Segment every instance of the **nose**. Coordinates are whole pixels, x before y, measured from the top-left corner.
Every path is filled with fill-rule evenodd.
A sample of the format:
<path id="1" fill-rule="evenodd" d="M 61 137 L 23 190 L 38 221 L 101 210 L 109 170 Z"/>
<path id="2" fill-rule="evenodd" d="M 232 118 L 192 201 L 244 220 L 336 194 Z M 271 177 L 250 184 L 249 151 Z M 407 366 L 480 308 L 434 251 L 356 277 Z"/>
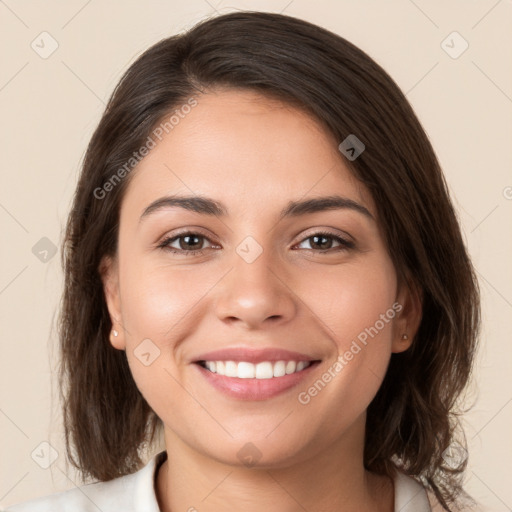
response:
<path id="1" fill-rule="evenodd" d="M 298 299 L 290 287 L 289 280 L 283 271 L 281 266 L 272 261 L 269 251 L 265 251 L 254 261 L 250 263 L 235 254 L 233 268 L 217 286 L 216 314 L 221 321 L 229 323 L 238 323 L 249 330 L 261 328 L 270 323 L 275 324 L 288 322 L 296 315 Z"/>

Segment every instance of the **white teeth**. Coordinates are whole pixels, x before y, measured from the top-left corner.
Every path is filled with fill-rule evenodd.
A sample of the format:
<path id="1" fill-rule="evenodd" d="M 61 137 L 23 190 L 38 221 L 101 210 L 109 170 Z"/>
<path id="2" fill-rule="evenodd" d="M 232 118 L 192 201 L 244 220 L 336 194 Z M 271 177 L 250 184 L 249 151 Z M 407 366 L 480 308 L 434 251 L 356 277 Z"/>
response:
<path id="1" fill-rule="evenodd" d="M 229 377 L 237 377 L 238 372 L 237 369 L 237 364 L 233 361 L 226 361 L 225 364 L 225 375 Z"/>
<path id="2" fill-rule="evenodd" d="M 256 365 L 256 371 L 255 378 L 260 379 L 265 379 L 272 378 L 273 376 L 273 366 L 271 362 L 261 362 L 257 364 Z"/>
<path id="3" fill-rule="evenodd" d="M 280 377 L 285 375 L 286 373 L 286 362 L 284 361 L 279 361 L 275 363 L 274 362 L 273 372 L 273 376 L 276 377 Z"/>
<path id="4" fill-rule="evenodd" d="M 238 365 L 238 372 L 237 374 L 238 378 L 254 378 L 255 376 L 255 365 L 251 363 L 245 362 L 239 362 Z"/>
<path id="5" fill-rule="evenodd" d="M 294 361 L 288 361 L 286 365 L 286 370 L 285 368 L 286 374 L 290 374 L 295 372 L 296 370 L 296 362 Z"/>
<path id="6" fill-rule="evenodd" d="M 248 362 L 222 361 L 205 361 L 204 366 L 212 372 L 221 375 L 230 377 L 245 378 L 268 379 L 282 376 L 298 372 L 310 366 L 311 362 L 307 361 L 281 361 L 274 362 L 266 361 L 255 364 Z"/>
<path id="7" fill-rule="evenodd" d="M 306 362 L 302 361 L 301 361 L 297 363 L 296 372 L 300 371 L 304 369 L 306 365 Z"/>

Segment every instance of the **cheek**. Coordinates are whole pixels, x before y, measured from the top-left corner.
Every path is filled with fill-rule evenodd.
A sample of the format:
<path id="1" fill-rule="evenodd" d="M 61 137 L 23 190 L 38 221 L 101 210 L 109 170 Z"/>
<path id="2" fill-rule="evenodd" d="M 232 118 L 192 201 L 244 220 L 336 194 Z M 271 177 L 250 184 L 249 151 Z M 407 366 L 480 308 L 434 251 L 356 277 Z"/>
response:
<path id="1" fill-rule="evenodd" d="M 316 292 L 310 295 L 310 307 L 322 321 L 326 334 L 333 343 L 333 354 L 326 366 L 329 373 L 324 380 L 336 382 L 330 389 L 344 402 L 359 403 L 362 407 L 368 404 L 377 391 L 384 377 L 390 357 L 394 332 L 394 320 L 396 316 L 396 279 L 394 269 L 390 261 L 384 259 L 371 265 L 347 267 L 341 271 L 332 274 L 328 280 L 316 280 L 323 285 L 316 288 Z M 351 393 L 352 397 L 344 396 L 347 392 Z"/>
<path id="2" fill-rule="evenodd" d="M 126 344 L 127 357 L 134 378 L 139 389 L 154 409 L 158 409 L 157 403 L 162 399 L 169 400 L 181 396 L 183 391 L 174 378 L 179 380 L 183 378 L 188 365 L 184 364 L 183 350 L 188 339 L 192 338 L 199 325 L 199 318 L 203 316 L 208 294 L 218 281 L 218 276 L 209 268 L 191 270 L 184 265 L 180 267 L 165 265 L 150 258 L 136 258 L 133 253 L 121 267 L 122 296 L 122 313 L 127 331 Z"/>
<path id="3" fill-rule="evenodd" d="M 340 352 L 350 346 L 350 341 L 377 324 L 377 330 L 388 338 L 390 333 L 393 319 L 395 315 L 393 310 L 386 314 L 391 309 L 396 297 L 396 281 L 394 269 L 388 259 L 383 259 L 372 264 L 364 265 L 348 265 L 343 268 L 325 275 L 309 276 L 311 284 L 308 294 L 304 298 L 313 311 L 322 319 L 331 336 L 335 338 L 335 343 Z M 384 314 L 384 323 L 380 318 Z"/>
<path id="4" fill-rule="evenodd" d="M 194 308 L 207 291 L 209 279 L 203 280 L 197 270 L 192 272 L 184 267 L 171 268 L 161 264 L 135 258 L 131 258 L 122 269 L 122 312 L 127 324 L 130 335 L 136 338 L 154 338 L 156 344 L 171 343 L 173 339 L 178 338 L 177 334 L 186 327 L 188 318 L 193 315 Z M 131 339 L 132 345 L 138 339 Z"/>
<path id="5" fill-rule="evenodd" d="M 324 326 L 326 334 L 333 343 L 332 357 L 324 364 L 323 373 L 318 375 L 299 389 L 298 401 L 310 415 L 318 420 L 318 428 L 330 430 L 325 436 L 335 437 L 348 426 L 356 418 L 363 414 L 381 386 L 390 359 L 394 320 L 396 313 L 395 299 L 396 295 L 396 285 L 394 269 L 387 261 L 361 269 L 356 267 L 334 274 L 312 296 L 311 308 Z"/>
<path id="6" fill-rule="evenodd" d="M 197 272 L 193 274 L 188 270 L 145 264 L 135 259 L 125 264 L 122 276 L 122 313 L 127 331 L 126 344 L 127 359 L 134 379 L 138 388 L 152 408 L 161 418 L 167 410 L 182 406 L 190 399 L 178 383 L 182 378 L 181 342 L 192 335 L 197 324 L 195 320 L 195 308 L 201 307 L 201 299 L 212 285 L 210 276 L 205 282 Z"/>

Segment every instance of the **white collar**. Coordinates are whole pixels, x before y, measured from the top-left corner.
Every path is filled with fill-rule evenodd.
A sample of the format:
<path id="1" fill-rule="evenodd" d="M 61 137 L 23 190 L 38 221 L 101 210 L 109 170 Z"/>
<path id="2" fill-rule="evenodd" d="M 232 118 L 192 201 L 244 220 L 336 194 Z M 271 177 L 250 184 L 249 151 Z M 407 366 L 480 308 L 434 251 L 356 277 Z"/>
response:
<path id="1" fill-rule="evenodd" d="M 155 489 L 155 481 L 158 467 L 166 460 L 167 454 L 165 450 L 154 455 L 143 468 L 134 473 L 105 482 L 98 482 L 92 483 L 14 505 L 6 509 L 5 512 L 64 512 L 71 510 L 78 512 L 117 512 L 121 509 L 125 512 L 160 512 Z M 394 512 L 431 512 L 431 510 L 425 489 L 417 481 L 399 472 L 394 481 L 395 499 Z"/>
<path id="2" fill-rule="evenodd" d="M 397 475 L 394 480 L 394 491 L 395 497 L 394 512 L 431 512 L 431 508 L 429 502 L 425 489 L 417 481 L 401 472 L 397 472 Z M 151 478 L 153 484 L 156 477 L 156 468 L 167 459 L 167 455 L 166 451 L 162 451 L 153 457 L 153 459 L 147 464 L 152 468 L 148 472 L 147 479 Z M 157 505 L 156 495 L 153 486 L 152 499 Z M 154 511 L 152 507 L 149 512 L 159 512 L 158 506 Z M 142 487 L 149 487 L 149 481 L 146 485 Z"/>

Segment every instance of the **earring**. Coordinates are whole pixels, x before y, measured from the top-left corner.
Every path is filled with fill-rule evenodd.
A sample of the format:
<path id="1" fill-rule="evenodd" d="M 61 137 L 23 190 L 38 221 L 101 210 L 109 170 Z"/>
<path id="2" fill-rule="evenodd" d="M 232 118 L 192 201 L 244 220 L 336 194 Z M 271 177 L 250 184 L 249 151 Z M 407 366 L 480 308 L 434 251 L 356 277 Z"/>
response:
<path id="1" fill-rule="evenodd" d="M 118 332 L 118 331 L 114 329 L 113 332 L 114 337 L 117 337 L 119 333 Z"/>
<path id="2" fill-rule="evenodd" d="M 403 334 L 401 337 L 402 340 L 408 340 L 409 338 L 407 334 Z"/>

